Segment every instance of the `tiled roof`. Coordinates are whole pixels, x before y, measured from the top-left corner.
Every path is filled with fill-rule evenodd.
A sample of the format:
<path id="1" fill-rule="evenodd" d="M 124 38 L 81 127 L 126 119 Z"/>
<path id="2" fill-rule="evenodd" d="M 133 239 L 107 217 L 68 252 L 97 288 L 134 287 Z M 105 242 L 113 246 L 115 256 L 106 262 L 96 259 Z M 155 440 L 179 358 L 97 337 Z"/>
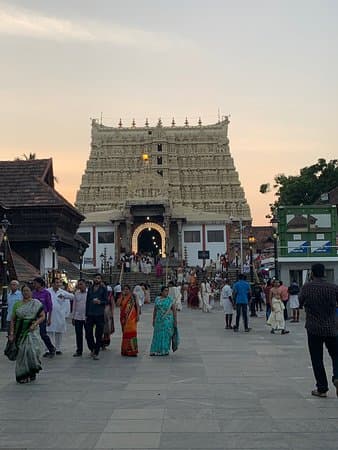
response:
<path id="1" fill-rule="evenodd" d="M 35 278 L 39 276 L 41 276 L 38 269 L 21 256 L 12 250 L 12 252 L 13 262 L 17 278 L 20 283 L 25 282 L 31 281 Z"/>
<path id="2" fill-rule="evenodd" d="M 36 160 L 0 161 L 0 204 L 5 208 L 32 206 L 62 206 L 66 204 L 73 209 L 76 209 L 54 189 L 54 185 L 52 159 L 40 159 Z"/>
<path id="3" fill-rule="evenodd" d="M 61 256 L 58 256 L 58 270 L 61 271 L 65 271 L 67 275 L 67 278 L 73 280 L 78 280 L 79 278 L 79 269 L 65 257 Z"/>

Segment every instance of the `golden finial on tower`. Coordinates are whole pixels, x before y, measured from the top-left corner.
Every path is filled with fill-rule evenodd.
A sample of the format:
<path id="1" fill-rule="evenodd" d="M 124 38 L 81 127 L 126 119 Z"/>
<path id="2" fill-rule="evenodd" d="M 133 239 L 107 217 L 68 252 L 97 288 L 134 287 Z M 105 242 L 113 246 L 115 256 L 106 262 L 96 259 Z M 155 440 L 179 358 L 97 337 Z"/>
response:
<path id="1" fill-rule="evenodd" d="M 186 118 L 184 123 L 186 128 L 187 126 L 188 128 L 189 124 L 187 117 Z"/>
<path id="2" fill-rule="evenodd" d="M 175 127 L 175 121 L 174 116 L 172 119 L 171 126 L 174 127 Z"/>
<path id="3" fill-rule="evenodd" d="M 159 127 L 162 127 L 162 121 L 160 117 L 158 120 L 157 126 Z"/>
<path id="4" fill-rule="evenodd" d="M 146 119 L 145 126 L 148 127 L 149 127 L 149 122 L 147 117 Z"/>
<path id="5" fill-rule="evenodd" d="M 200 126 L 202 126 L 202 122 L 201 117 L 199 117 L 198 124 Z"/>
<path id="6" fill-rule="evenodd" d="M 135 128 L 136 124 L 135 119 L 133 119 L 132 122 L 132 127 Z"/>

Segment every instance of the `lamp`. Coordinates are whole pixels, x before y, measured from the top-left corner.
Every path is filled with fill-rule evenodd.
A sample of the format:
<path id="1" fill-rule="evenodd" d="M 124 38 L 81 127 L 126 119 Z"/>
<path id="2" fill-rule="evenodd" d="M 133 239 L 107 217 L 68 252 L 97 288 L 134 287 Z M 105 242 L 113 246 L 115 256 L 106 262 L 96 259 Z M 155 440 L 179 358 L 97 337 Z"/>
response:
<path id="1" fill-rule="evenodd" d="M 56 245 L 59 239 L 57 235 L 54 233 L 52 233 L 50 240 L 50 244 L 52 248 L 52 280 L 55 276 L 56 256 Z"/>
<path id="2" fill-rule="evenodd" d="M 83 257 L 85 250 L 85 248 L 80 242 L 78 250 L 79 254 L 79 267 L 80 275 L 79 273 L 80 279 L 82 279 L 83 275 L 82 271 L 83 267 Z"/>
<path id="3" fill-rule="evenodd" d="M 149 160 L 149 154 L 145 152 L 142 154 L 142 159 L 144 162 L 148 162 Z"/>
<path id="4" fill-rule="evenodd" d="M 278 226 L 279 222 L 277 217 L 274 214 L 270 221 L 273 230 L 272 239 L 273 237 L 274 247 L 274 262 L 275 274 L 275 278 L 278 279 L 279 277 L 278 257 Z"/>
<path id="5" fill-rule="evenodd" d="M 256 239 L 251 233 L 248 238 L 249 247 L 250 255 L 250 280 L 252 284 L 254 280 L 253 259 L 253 246 L 256 242 Z"/>
<path id="6" fill-rule="evenodd" d="M 105 256 L 102 252 L 100 255 L 101 265 L 101 271 L 103 274 L 104 270 L 104 264 Z"/>
<path id="7" fill-rule="evenodd" d="M 112 284 L 112 273 L 113 263 L 113 259 L 111 255 L 108 259 L 109 273 L 109 282 L 111 286 Z"/>

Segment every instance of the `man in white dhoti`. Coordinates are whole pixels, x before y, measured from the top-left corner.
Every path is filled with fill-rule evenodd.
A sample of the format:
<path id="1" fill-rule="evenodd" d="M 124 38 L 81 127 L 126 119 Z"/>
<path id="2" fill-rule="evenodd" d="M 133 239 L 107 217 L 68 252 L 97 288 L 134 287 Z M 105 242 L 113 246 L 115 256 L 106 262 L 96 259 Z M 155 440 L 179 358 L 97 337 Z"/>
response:
<path id="1" fill-rule="evenodd" d="M 62 353 L 61 348 L 63 335 L 66 331 L 66 319 L 70 313 L 70 300 L 73 300 L 74 295 L 60 288 L 62 284 L 61 279 L 54 278 L 52 281 L 52 287 L 48 289 L 51 295 L 53 306 L 53 312 L 52 316 L 51 323 L 47 328 L 47 332 L 53 343 L 56 349 L 56 355 L 61 355 Z"/>

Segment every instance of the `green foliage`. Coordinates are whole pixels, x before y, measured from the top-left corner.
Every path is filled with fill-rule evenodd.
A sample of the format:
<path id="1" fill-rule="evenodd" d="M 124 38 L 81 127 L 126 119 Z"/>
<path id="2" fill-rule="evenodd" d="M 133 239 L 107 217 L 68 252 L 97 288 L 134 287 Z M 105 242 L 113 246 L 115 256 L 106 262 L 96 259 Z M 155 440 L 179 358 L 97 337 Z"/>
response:
<path id="1" fill-rule="evenodd" d="M 280 205 L 291 205 L 312 204 L 317 201 L 321 194 L 328 192 L 338 186 L 338 160 L 331 160 L 327 162 L 325 159 L 318 159 L 317 163 L 301 169 L 299 175 L 293 176 L 287 176 L 283 174 L 276 175 L 274 179 L 277 199 L 273 206 L 277 207 Z M 266 189 L 264 192 L 264 186 L 270 186 L 264 183 L 260 188 L 261 193 L 269 192 Z"/>

